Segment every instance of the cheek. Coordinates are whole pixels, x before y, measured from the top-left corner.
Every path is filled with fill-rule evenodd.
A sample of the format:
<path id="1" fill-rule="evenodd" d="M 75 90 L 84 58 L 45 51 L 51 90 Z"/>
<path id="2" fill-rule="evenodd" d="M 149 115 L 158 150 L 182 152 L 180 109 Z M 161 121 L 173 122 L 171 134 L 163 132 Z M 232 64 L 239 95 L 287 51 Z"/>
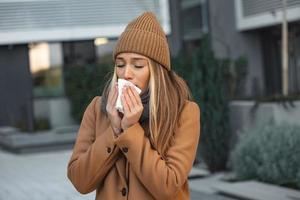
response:
<path id="1" fill-rule="evenodd" d="M 121 68 L 116 67 L 116 74 L 118 78 L 121 77 L 122 73 L 122 72 Z"/>
<path id="2" fill-rule="evenodd" d="M 144 89 L 146 89 L 148 85 L 150 76 L 148 75 L 150 74 L 144 74 L 142 77 L 141 84 L 142 82 L 143 88 Z"/>

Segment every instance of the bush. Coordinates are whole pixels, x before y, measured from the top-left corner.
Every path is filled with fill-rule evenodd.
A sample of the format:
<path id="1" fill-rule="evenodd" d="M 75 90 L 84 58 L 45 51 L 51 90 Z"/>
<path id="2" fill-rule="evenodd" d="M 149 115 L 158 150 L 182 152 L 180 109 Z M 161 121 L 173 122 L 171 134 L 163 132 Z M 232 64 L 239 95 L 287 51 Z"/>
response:
<path id="1" fill-rule="evenodd" d="M 231 156 L 232 166 L 239 179 L 243 180 L 254 179 L 279 185 L 300 188 L 300 134 L 300 126 L 280 125 L 276 125 L 268 124 L 261 127 L 255 128 L 255 129 L 244 134 L 233 151 Z"/>
<path id="2" fill-rule="evenodd" d="M 50 129 L 50 123 L 48 119 L 46 118 L 37 118 L 39 119 L 35 119 L 34 122 L 34 130 L 37 131 L 42 130 L 46 130 Z"/>
<path id="3" fill-rule="evenodd" d="M 246 77 L 248 73 L 248 61 L 246 57 L 245 56 L 241 56 L 234 60 L 227 58 L 222 60 L 223 64 L 223 68 L 224 75 L 223 75 L 226 81 L 226 90 L 227 96 L 231 99 L 239 99 L 243 97 L 245 97 L 245 91 Z"/>
<path id="4" fill-rule="evenodd" d="M 81 120 L 84 112 L 87 106 L 95 96 L 101 96 L 104 87 L 113 69 L 113 63 L 101 63 L 103 64 L 95 65 L 79 66 L 71 67 L 67 67 L 64 72 L 65 78 L 65 84 L 66 94 L 71 102 L 71 113 L 75 120 L 79 123 Z"/>
<path id="5" fill-rule="evenodd" d="M 210 47 L 208 39 L 204 39 L 202 42 L 200 47 L 191 55 L 183 53 L 172 62 L 174 70 L 186 80 L 190 88 L 195 100 L 199 105 L 201 109 L 201 137 L 199 147 L 199 151 L 208 168 L 211 172 L 221 171 L 226 169 L 229 155 L 229 146 L 230 138 L 228 108 L 228 100 L 226 96 L 226 82 L 224 78 L 226 62 L 216 59 Z"/>

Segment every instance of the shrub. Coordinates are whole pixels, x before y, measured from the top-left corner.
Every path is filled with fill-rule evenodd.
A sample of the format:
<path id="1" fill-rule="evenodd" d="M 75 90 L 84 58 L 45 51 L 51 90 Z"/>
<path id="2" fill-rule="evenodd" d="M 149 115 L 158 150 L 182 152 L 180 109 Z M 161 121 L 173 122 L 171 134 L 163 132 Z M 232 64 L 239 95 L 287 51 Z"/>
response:
<path id="1" fill-rule="evenodd" d="M 202 42 L 200 47 L 191 55 L 187 55 L 183 53 L 172 62 L 175 70 L 179 74 L 187 81 L 195 100 L 199 105 L 201 109 L 201 137 L 199 147 L 199 151 L 208 168 L 212 172 L 221 171 L 226 169 L 229 154 L 230 130 L 229 132 L 228 102 L 225 91 L 226 82 L 224 78 L 225 66 L 226 63 L 216 59 L 210 47 L 208 39 L 204 39 Z"/>
<path id="2" fill-rule="evenodd" d="M 46 130 L 50 129 L 50 123 L 48 119 L 46 118 L 37 118 L 39 119 L 35 119 L 34 122 L 34 129 L 37 131 L 42 130 Z"/>
<path id="3" fill-rule="evenodd" d="M 262 181 L 285 186 L 300 188 L 300 134 L 300 126 L 278 125 L 267 124 L 251 131 L 244 133 L 236 147 L 233 151 L 231 156 L 232 166 L 238 178 L 243 180 L 252 179 L 256 179 Z"/>
<path id="4" fill-rule="evenodd" d="M 90 102 L 95 96 L 101 96 L 104 86 L 106 82 L 109 78 L 110 73 L 113 69 L 113 63 L 104 63 L 96 65 L 79 66 L 71 67 L 66 68 L 64 72 L 65 78 L 65 84 L 66 94 L 71 102 L 71 113 L 75 120 L 79 123 L 81 120 L 84 112 L 87 106 Z"/>
<path id="5" fill-rule="evenodd" d="M 234 60 L 227 58 L 222 60 L 223 64 L 223 74 L 224 78 L 226 81 L 226 86 L 225 84 L 227 96 L 231 99 L 239 99 L 243 97 L 245 97 L 245 91 L 246 77 L 248 73 L 248 61 L 246 57 L 245 56 L 241 56 Z"/>

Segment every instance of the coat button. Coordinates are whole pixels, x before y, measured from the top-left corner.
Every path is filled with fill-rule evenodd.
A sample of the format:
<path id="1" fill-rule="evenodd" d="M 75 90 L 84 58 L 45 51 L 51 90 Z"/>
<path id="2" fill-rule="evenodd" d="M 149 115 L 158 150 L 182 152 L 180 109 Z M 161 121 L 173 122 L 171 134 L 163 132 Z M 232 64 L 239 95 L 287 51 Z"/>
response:
<path id="1" fill-rule="evenodd" d="M 121 191 L 123 196 L 126 196 L 127 190 L 126 192 L 126 188 L 123 188 L 122 191 Z"/>
<path id="2" fill-rule="evenodd" d="M 111 148 L 109 147 L 107 147 L 107 152 L 110 153 L 111 153 Z"/>
<path id="3" fill-rule="evenodd" d="M 122 151 L 125 153 L 129 152 L 128 151 L 128 149 L 129 148 L 126 147 L 122 148 Z"/>

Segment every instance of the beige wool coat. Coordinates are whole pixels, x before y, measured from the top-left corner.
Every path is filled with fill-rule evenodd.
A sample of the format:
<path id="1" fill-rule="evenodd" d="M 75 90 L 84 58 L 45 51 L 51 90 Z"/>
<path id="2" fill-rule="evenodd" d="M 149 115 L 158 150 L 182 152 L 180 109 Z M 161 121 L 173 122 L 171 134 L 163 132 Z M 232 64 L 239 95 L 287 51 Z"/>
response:
<path id="1" fill-rule="evenodd" d="M 178 123 L 178 127 L 175 132 L 173 145 L 168 149 L 165 160 L 160 156 L 156 150 L 152 148 L 148 138 L 145 134 L 143 126 L 137 123 L 126 130 L 118 137 L 115 137 L 108 118 L 100 111 L 101 97 L 95 97 L 88 106 L 84 114 L 79 130 L 72 155 L 68 164 L 68 177 L 75 187 L 80 193 L 85 194 L 96 190 L 96 200 L 122 200 L 126 199 L 133 200 L 185 200 L 190 199 L 188 183 L 187 179 L 195 157 L 200 134 L 200 110 L 197 104 L 191 101 L 187 101 L 181 113 Z"/>

